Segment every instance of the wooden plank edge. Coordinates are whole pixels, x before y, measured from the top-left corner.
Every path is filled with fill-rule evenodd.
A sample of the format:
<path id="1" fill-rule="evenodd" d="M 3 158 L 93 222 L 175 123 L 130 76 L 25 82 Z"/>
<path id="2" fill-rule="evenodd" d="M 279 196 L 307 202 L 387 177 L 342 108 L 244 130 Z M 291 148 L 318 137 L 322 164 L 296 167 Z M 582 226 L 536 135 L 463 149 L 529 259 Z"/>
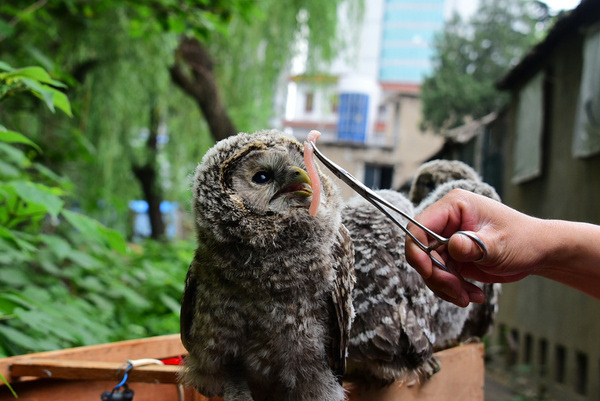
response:
<path id="1" fill-rule="evenodd" d="M 179 334 L 168 335 L 151 337 L 87 346 L 78 347 L 58 350 L 0 358 L 0 374 L 10 381 L 10 366 L 22 360 L 34 358 L 38 358 L 62 360 L 81 360 L 111 362 L 118 362 L 122 363 L 129 359 L 154 358 L 158 359 L 172 357 L 187 354 L 187 352 L 181 343 Z M 4 385 L 0 380 L 0 387 Z"/>
<path id="2" fill-rule="evenodd" d="M 123 377 L 126 364 L 115 362 L 60 360 L 36 358 L 18 360 L 11 366 L 10 370 L 12 378 L 23 377 L 30 377 L 77 380 L 108 381 L 115 381 L 116 385 Z M 162 383 L 167 384 L 178 384 L 178 379 L 177 373 L 181 366 L 171 365 L 147 365 L 132 368 L 128 373 L 128 382 Z"/>

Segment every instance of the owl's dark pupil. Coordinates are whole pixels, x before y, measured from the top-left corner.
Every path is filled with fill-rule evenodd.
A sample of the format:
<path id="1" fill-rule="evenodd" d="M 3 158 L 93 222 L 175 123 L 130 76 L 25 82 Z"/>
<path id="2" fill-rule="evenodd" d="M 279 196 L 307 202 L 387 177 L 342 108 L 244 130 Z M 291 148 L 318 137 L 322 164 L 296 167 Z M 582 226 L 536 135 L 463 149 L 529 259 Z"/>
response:
<path id="1" fill-rule="evenodd" d="M 255 173 L 252 179 L 253 182 L 259 184 L 264 184 L 270 181 L 271 181 L 272 177 L 270 173 L 266 171 L 260 171 L 256 173 Z"/>

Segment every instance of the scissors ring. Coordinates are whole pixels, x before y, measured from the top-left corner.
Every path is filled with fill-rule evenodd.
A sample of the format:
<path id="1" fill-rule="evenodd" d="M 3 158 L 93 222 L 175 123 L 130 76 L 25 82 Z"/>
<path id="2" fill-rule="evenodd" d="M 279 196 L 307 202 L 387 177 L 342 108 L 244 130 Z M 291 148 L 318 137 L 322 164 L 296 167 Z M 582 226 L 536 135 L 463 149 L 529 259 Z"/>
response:
<path id="1" fill-rule="evenodd" d="M 488 252 L 487 248 L 481 239 L 477 236 L 471 232 L 463 231 L 458 231 L 452 235 L 459 234 L 460 234 L 464 235 L 468 237 L 476 243 L 482 252 L 482 256 L 473 262 L 474 263 L 479 263 L 483 261 L 487 256 Z"/>

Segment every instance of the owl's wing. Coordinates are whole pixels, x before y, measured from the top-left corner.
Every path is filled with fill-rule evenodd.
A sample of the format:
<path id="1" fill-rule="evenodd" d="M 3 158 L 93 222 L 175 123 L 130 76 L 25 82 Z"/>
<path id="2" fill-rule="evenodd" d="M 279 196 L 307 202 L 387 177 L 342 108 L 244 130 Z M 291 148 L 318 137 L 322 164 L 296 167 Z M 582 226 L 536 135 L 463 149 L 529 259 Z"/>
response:
<path id="1" fill-rule="evenodd" d="M 329 308 L 329 332 L 330 340 L 328 343 L 327 355 L 329 365 L 341 383 L 345 371 L 346 363 L 346 357 L 351 324 L 353 316 L 352 297 L 352 291 L 354 283 L 354 250 L 352 241 L 346 228 L 342 225 L 338 233 L 336 244 L 333 250 L 334 268 L 336 271 L 336 277 L 330 299 L 328 300 Z"/>
<path id="2" fill-rule="evenodd" d="M 194 319 L 195 302 L 198 288 L 198 284 L 195 272 L 198 266 L 197 256 L 195 256 L 191 263 L 186 276 L 180 316 L 180 335 L 182 343 L 186 349 L 190 349 L 190 333 Z"/>
<path id="3" fill-rule="evenodd" d="M 384 373 L 398 379 L 404 371 L 419 367 L 429 359 L 434 351 L 429 337 L 432 312 L 435 308 L 436 299 L 428 293 L 425 285 L 417 272 L 406 264 L 404 253 L 405 233 L 379 211 L 362 199 L 356 198 L 348 202 L 343 212 L 343 222 L 351 234 L 355 248 L 355 264 L 356 282 L 353 294 L 356 315 L 352 327 L 349 345 L 349 358 L 352 370 L 361 371 L 367 366 L 379 366 L 378 370 L 370 373 L 387 381 L 390 377 L 382 377 Z M 400 194 L 389 191 L 379 191 L 378 194 L 409 215 L 413 215 L 413 207 L 409 200 Z M 398 216 L 401 222 L 405 222 L 404 217 Z"/>
<path id="4" fill-rule="evenodd" d="M 426 333 L 430 330 L 431 308 L 436 308 L 429 303 L 436 301 L 429 294 L 419 275 L 405 264 L 403 252 L 404 234 L 393 225 L 374 215 L 372 221 L 373 225 L 354 225 L 353 232 L 356 244 L 356 271 L 357 281 L 354 292 L 354 304 L 356 315 L 352 328 L 350 351 L 353 360 L 361 362 L 377 362 L 397 369 L 401 367 L 414 368 L 429 358 L 433 352 L 433 347 Z"/>

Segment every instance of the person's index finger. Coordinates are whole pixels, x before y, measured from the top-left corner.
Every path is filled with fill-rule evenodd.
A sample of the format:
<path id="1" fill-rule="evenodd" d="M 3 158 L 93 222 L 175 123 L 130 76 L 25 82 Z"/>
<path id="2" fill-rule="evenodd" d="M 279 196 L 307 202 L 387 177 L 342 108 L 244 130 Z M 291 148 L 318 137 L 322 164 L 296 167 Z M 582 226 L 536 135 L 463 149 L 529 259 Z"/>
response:
<path id="1" fill-rule="evenodd" d="M 459 277 L 438 268 L 434 268 L 433 274 L 427 279 L 424 280 L 427 286 L 441 298 L 445 300 L 453 303 L 459 306 L 464 307 L 468 305 L 470 298 L 469 293 L 465 287 L 466 282 Z"/>

